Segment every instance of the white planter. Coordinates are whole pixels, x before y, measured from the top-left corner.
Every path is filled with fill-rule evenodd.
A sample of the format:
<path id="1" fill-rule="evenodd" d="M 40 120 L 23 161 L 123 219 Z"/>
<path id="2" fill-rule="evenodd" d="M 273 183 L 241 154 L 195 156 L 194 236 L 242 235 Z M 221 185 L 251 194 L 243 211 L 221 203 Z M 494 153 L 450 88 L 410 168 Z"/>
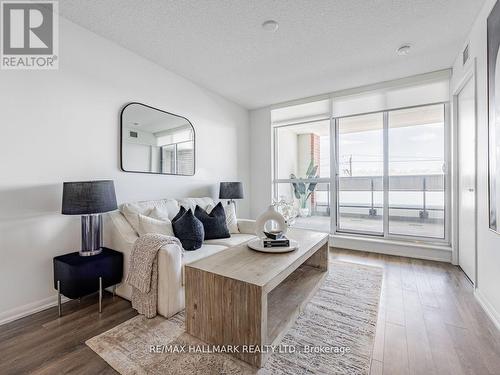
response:
<path id="1" fill-rule="evenodd" d="M 310 212 L 309 208 L 300 208 L 299 211 L 299 215 L 302 217 L 308 217 L 310 213 Z"/>

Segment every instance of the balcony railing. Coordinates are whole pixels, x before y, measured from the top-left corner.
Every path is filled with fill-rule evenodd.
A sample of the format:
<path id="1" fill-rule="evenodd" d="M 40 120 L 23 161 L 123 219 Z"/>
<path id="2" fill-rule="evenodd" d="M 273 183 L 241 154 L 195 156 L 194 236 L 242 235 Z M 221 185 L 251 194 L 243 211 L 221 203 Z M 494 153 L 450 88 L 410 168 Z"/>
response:
<path id="1" fill-rule="evenodd" d="M 437 219 L 442 219 L 444 212 L 444 204 L 436 205 L 429 204 L 428 193 L 444 192 L 445 187 L 444 176 L 435 174 L 423 175 L 390 176 L 389 181 L 389 188 L 391 193 L 398 192 L 419 193 L 422 197 L 416 203 L 414 198 L 411 202 L 400 204 L 390 204 L 388 208 L 391 210 L 397 210 L 401 216 L 406 218 L 413 217 L 423 220 L 431 219 L 437 214 Z M 340 202 L 339 207 L 341 214 L 357 216 L 377 216 L 379 209 L 383 208 L 382 204 L 376 202 L 375 196 L 377 192 L 383 192 L 383 176 L 358 176 L 356 177 L 340 177 L 338 188 L 339 192 L 366 192 L 371 194 L 368 200 L 362 199 L 368 203 L 358 202 Z M 330 215 L 330 184 L 326 183 L 320 183 L 317 187 L 316 192 L 326 192 L 326 200 L 314 199 L 314 203 L 311 208 L 313 215 Z M 429 214 L 434 212 L 434 216 Z M 391 214 L 392 217 L 398 216 Z"/>

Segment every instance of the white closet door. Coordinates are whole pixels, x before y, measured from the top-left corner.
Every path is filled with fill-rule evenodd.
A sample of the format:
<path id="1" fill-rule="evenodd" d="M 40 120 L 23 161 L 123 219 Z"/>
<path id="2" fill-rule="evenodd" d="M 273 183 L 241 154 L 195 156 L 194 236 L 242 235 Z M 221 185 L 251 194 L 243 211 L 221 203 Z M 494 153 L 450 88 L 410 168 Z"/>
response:
<path id="1" fill-rule="evenodd" d="M 475 281 L 476 259 L 476 217 L 475 213 L 476 207 L 476 137 L 475 100 L 474 79 L 470 78 L 458 95 L 457 100 L 458 107 L 457 111 L 458 115 L 458 171 L 459 181 L 458 185 L 459 191 L 459 219 L 458 217 L 459 233 L 458 237 L 459 243 L 459 265 L 473 283 Z"/>

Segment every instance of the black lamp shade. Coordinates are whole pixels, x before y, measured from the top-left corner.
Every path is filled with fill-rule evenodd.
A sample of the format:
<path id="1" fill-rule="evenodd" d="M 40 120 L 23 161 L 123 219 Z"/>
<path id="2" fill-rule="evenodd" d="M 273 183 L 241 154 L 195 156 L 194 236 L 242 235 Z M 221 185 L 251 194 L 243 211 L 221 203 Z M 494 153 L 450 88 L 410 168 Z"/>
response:
<path id="1" fill-rule="evenodd" d="M 221 182 L 220 185 L 219 199 L 242 199 L 244 198 L 243 191 L 243 186 L 241 182 Z"/>
<path id="2" fill-rule="evenodd" d="M 114 184 L 112 180 L 103 180 L 101 181 L 67 182 L 63 182 L 62 214 L 71 215 L 85 215 L 102 213 L 115 210 L 117 209 L 117 205 L 115 193 Z"/>

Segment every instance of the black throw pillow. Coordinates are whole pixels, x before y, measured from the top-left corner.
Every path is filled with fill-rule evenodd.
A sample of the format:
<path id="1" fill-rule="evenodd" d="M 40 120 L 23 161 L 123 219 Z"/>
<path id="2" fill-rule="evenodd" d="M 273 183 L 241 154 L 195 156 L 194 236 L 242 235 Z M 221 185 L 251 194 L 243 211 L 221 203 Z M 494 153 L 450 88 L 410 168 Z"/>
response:
<path id="1" fill-rule="evenodd" d="M 172 223 L 178 219 L 183 215 L 186 213 L 186 209 L 182 206 L 181 206 L 179 211 L 174 217 L 171 221 Z"/>
<path id="2" fill-rule="evenodd" d="M 212 239 L 229 238 L 230 234 L 226 222 L 226 218 L 224 209 L 223 204 L 219 202 L 213 209 L 209 215 L 205 210 L 198 206 L 196 206 L 195 211 L 195 215 L 203 224 L 205 235 L 206 240 Z"/>
<path id="3" fill-rule="evenodd" d="M 183 207 L 172 221 L 172 225 L 175 236 L 179 239 L 183 247 L 187 251 L 198 250 L 202 245 L 204 237 L 204 228 L 202 222 L 194 216 L 191 209 L 186 211 Z"/>

